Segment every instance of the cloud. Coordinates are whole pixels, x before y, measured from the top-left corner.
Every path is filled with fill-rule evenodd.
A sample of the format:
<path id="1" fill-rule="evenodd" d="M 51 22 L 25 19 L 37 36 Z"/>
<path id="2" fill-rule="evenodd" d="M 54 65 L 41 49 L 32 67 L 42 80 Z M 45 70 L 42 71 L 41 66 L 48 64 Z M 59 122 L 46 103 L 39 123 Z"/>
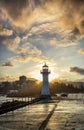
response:
<path id="1" fill-rule="evenodd" d="M 42 62 L 47 60 L 48 58 L 41 55 L 30 55 L 26 54 L 24 55 L 20 55 L 12 57 L 13 61 L 18 62 L 24 62 L 22 63 L 32 61 L 38 63 L 42 63 Z"/>
<path id="2" fill-rule="evenodd" d="M 8 61 L 4 63 L 0 66 L 5 67 L 13 67 L 14 65 L 10 62 L 12 61 Z"/>
<path id="3" fill-rule="evenodd" d="M 0 36 L 11 36 L 13 33 L 13 31 L 6 28 L 2 27 L 2 25 L 0 25 Z"/>
<path id="4" fill-rule="evenodd" d="M 6 44 L 10 50 L 14 51 L 16 53 L 13 57 L 9 58 L 10 63 L 12 61 L 16 64 L 17 63 L 18 64 L 20 62 L 27 62 L 31 61 L 40 63 L 41 61 L 41 63 L 45 61 L 46 61 L 50 62 L 51 60 L 51 59 L 43 55 L 41 50 L 39 49 L 35 46 L 28 42 L 26 42 L 26 44 L 23 39 L 23 41 L 24 43 L 22 44 L 21 45 L 14 42 L 15 40 L 14 41 L 12 40 L 7 40 L 6 40 L 4 44 L 6 43 Z M 13 46 L 12 42 L 13 41 L 14 45 Z M 5 64 L 2 65 L 5 66 Z M 9 63 L 8 61 L 7 63 Z"/>
<path id="5" fill-rule="evenodd" d="M 43 56 L 45 55 L 41 53 L 43 52 L 34 45 L 28 42 L 27 41 L 26 43 L 27 39 L 21 38 L 18 36 L 14 38 L 10 38 L 3 40 L 3 44 L 5 44 L 9 49 L 10 50 L 14 52 L 15 52 L 15 56 L 14 56 L 10 58 L 9 59 L 10 63 L 12 61 L 16 63 L 16 61 L 18 65 L 19 62 L 27 62 L 31 61 L 38 62 L 40 63 L 41 61 L 41 63 L 45 61 L 50 62 L 51 62 L 51 59 L 45 56 Z"/>
<path id="6" fill-rule="evenodd" d="M 61 48 L 58 51 L 59 47 L 65 47 L 72 46 L 76 45 L 80 43 L 79 40 L 84 37 L 84 0 L 0 0 L 0 23 L 2 27 L 1 29 L 0 27 L 0 34 L 1 36 L 5 36 L 3 41 L 3 39 L 0 40 L 8 47 L 8 49 L 6 53 L 2 51 L 6 48 L 1 44 L 1 50 L 2 54 L 1 59 L 9 57 L 9 61 L 13 60 L 14 65 L 20 64 L 19 65 L 23 62 L 25 64 L 24 62 L 28 63 L 34 61 L 32 62 L 36 64 L 41 63 L 45 61 L 53 64 L 56 62 L 51 60 L 52 58 L 57 60 L 59 60 L 55 58 L 58 57 L 60 52 L 62 52 Z M 69 56 L 66 51 L 65 49 L 64 53 L 60 54 L 60 56 L 63 55 L 67 55 L 68 58 Z M 75 54 L 73 54 L 71 54 L 70 57 L 73 61 Z M 55 51 L 54 47 L 56 46 L 57 54 L 54 52 L 52 53 L 53 49 Z M 83 54 L 83 53 L 82 49 L 78 52 Z M 8 52 L 10 50 L 14 52 L 12 53 L 13 52 Z M 7 56 L 5 57 L 4 57 L 6 54 L 7 52 Z M 13 54 L 14 56 L 10 58 Z M 76 53 L 72 50 L 73 51 L 72 53 Z M 51 58 L 47 57 L 50 56 Z M 14 30 L 14 32 L 11 31 Z M 52 55 L 49 54 L 53 53 L 52 54 Z M 73 55 L 73 57 L 72 59 L 72 55 Z M 60 65 L 60 60 L 59 63 Z"/>
<path id="7" fill-rule="evenodd" d="M 8 38 L 2 41 L 4 45 L 5 44 L 10 50 L 15 51 L 16 51 L 16 50 L 18 47 L 20 43 L 21 39 L 21 38 L 17 36 L 18 37 L 12 38 Z"/>
<path id="8" fill-rule="evenodd" d="M 40 63 L 47 62 L 50 66 L 51 64 L 56 65 L 56 61 L 55 61 L 52 59 L 48 57 L 41 53 L 43 52 L 35 46 L 31 44 L 28 42 L 26 43 L 25 43 L 17 47 L 16 51 L 15 49 L 16 55 L 10 58 L 9 59 L 10 63 L 12 60 L 14 64 L 22 63 L 26 62 L 24 63 L 27 63 L 31 61 L 35 62 L 36 63 Z"/>
<path id="9" fill-rule="evenodd" d="M 19 26 L 27 28 L 27 27 L 30 28 L 31 26 L 39 23 L 40 24 L 46 22 L 51 21 L 52 26 L 53 25 L 53 21 L 57 23 L 57 26 L 61 26 L 59 27 L 66 29 L 71 29 L 72 27 L 73 31 L 76 27 L 78 31 L 79 29 L 79 33 L 84 33 L 84 28 L 83 30 L 84 24 L 84 14 L 83 16 L 84 8 L 84 2 L 83 0 L 79 1 L 81 0 L 58 0 L 60 1 L 56 0 L 31 0 L 33 1 L 27 0 L 13 0 L 15 1 L 7 0 L 1 0 L 0 3 L 1 10 L 3 11 L 3 12 L 8 18 L 10 20 L 17 26 Z"/>
<path id="10" fill-rule="evenodd" d="M 80 75 L 84 75 L 84 69 L 83 68 L 75 67 L 70 67 L 70 72 L 74 72 L 80 74 Z"/>
<path id="11" fill-rule="evenodd" d="M 82 48 L 78 51 L 80 54 L 84 54 L 84 48 Z"/>
<path id="12" fill-rule="evenodd" d="M 56 41 L 56 39 L 54 38 L 52 39 L 50 39 L 50 45 L 53 46 L 57 44 Z"/>
<path id="13" fill-rule="evenodd" d="M 35 62 L 42 63 L 45 61 L 45 62 L 49 63 L 56 64 L 54 60 L 52 58 L 52 60 L 44 55 L 40 49 L 39 49 L 35 46 L 28 42 L 26 43 L 21 46 L 19 46 L 17 50 L 16 50 L 18 54 L 18 56 L 15 56 L 14 59 L 21 62 L 27 62 L 31 60 Z"/>
<path id="14" fill-rule="evenodd" d="M 34 2 L 33 1 L 29 2 L 28 0 L 17 0 L 19 1 L 15 0 L 14 1 L 8 0 L 1 0 L 0 2 L 0 6 L 2 13 L 3 16 L 5 14 L 6 17 L 4 18 L 9 19 L 10 22 L 16 26 L 19 26 L 25 28 L 29 26 L 31 26 L 32 22 L 32 20 L 35 18 L 33 16 L 33 19 L 32 19 L 32 17 L 30 15 L 34 7 Z M 30 18 L 31 20 L 29 20 L 29 16 Z"/>
<path id="15" fill-rule="evenodd" d="M 22 44 L 24 45 L 18 46 L 18 48 L 16 50 L 17 53 L 23 55 L 27 55 L 25 54 L 32 55 L 36 55 L 34 54 L 39 55 L 41 55 L 41 49 L 40 51 L 37 47 L 36 49 L 36 46 L 33 45 L 28 42 L 26 43 Z"/>
<path id="16" fill-rule="evenodd" d="M 63 47 L 70 46 L 78 44 L 77 39 L 78 41 L 78 37 L 75 37 L 72 32 L 71 30 L 66 30 L 60 29 L 57 27 L 56 26 L 56 22 L 53 23 L 53 25 L 51 25 L 52 23 L 50 22 L 48 23 L 42 24 L 35 27 L 32 27 L 31 31 L 28 33 L 28 37 L 29 39 L 33 39 L 39 42 L 39 43 L 44 40 L 46 40 L 48 43 L 49 44 L 53 46 L 57 46 L 61 47 L 61 46 Z"/>
<path id="17" fill-rule="evenodd" d="M 5 75 L 1 76 L 0 74 L 0 82 L 5 81 L 11 81 L 18 80 L 16 79 L 18 78 L 13 75 Z"/>
<path id="18" fill-rule="evenodd" d="M 15 51 L 17 54 L 17 56 L 14 56 L 13 59 L 14 61 L 23 62 L 27 62 L 31 60 L 33 60 L 37 62 L 37 59 L 41 60 L 39 59 L 41 58 L 39 58 L 42 54 L 41 50 L 40 50 L 35 46 L 31 44 L 29 42 L 22 44 L 22 45 L 17 47 Z"/>
<path id="19" fill-rule="evenodd" d="M 31 0 L 33 1 L 27 0 L 13 0 L 15 1 L 7 0 L 1 0 L 0 3 L 1 16 L 5 16 L 2 18 L 2 22 L 6 20 L 11 26 L 15 26 L 13 28 L 17 30 L 18 27 L 22 28 L 22 30 L 29 30 L 26 32 L 28 36 L 34 39 L 37 37 L 40 37 L 40 40 L 44 39 L 49 40 L 50 46 L 51 44 L 54 46 L 56 45 L 64 47 L 68 46 L 75 45 L 79 42 L 77 41 L 84 36 L 84 14 L 83 16 L 84 8 L 84 1 L 82 0 L 60 0 Z M 52 40 L 56 38 L 56 42 Z M 49 38 L 50 36 L 50 40 Z"/>

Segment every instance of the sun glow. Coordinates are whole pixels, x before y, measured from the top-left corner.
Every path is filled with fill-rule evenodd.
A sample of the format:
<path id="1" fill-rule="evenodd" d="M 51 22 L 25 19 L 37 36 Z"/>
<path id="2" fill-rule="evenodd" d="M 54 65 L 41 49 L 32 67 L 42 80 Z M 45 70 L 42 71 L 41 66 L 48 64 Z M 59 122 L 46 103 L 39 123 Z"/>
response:
<path id="1" fill-rule="evenodd" d="M 54 79 L 59 78 L 59 74 L 57 73 L 51 72 L 51 74 L 49 76 L 49 81 L 53 80 Z"/>
<path id="2" fill-rule="evenodd" d="M 55 71 L 51 68 L 49 68 L 50 72 L 49 77 L 49 81 L 50 81 L 54 79 L 59 78 L 59 74 L 54 72 Z M 42 75 L 40 72 L 40 70 L 38 70 L 33 72 L 32 73 L 32 77 L 33 77 L 41 81 L 43 80 Z"/>

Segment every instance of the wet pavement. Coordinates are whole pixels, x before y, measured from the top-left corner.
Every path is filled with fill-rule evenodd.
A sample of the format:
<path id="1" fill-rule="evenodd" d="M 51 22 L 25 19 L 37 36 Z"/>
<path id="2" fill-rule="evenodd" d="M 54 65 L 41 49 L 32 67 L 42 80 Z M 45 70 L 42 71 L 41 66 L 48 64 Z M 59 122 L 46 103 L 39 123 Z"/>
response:
<path id="1" fill-rule="evenodd" d="M 0 130 L 38 130 L 38 129 L 41 124 L 45 119 L 48 115 L 49 113 L 52 109 L 54 105 L 55 104 L 34 104 L 36 105 L 31 105 L 17 110 L 13 112 L 10 112 L 1 116 L 0 117 Z"/>
<path id="2" fill-rule="evenodd" d="M 58 106 L 55 110 L 53 114 L 46 127 L 46 130 L 84 130 L 84 102 L 82 101 L 76 101 L 78 100 L 73 101 L 69 100 L 71 101 L 61 101 Z"/>
<path id="3" fill-rule="evenodd" d="M 20 109 L 13 111 L 15 112 L 10 112 L 6 114 L 0 115 L 0 130 L 39 130 L 39 128 L 44 120 L 48 117 L 49 113 L 52 111 L 53 107 L 57 104 L 57 106 L 54 111 L 52 115 L 48 121 L 46 125 L 46 126 L 45 130 L 84 130 L 84 97 L 82 101 L 82 99 L 80 100 L 61 100 L 58 104 L 57 101 L 52 102 L 48 103 L 41 103 L 30 105 Z"/>

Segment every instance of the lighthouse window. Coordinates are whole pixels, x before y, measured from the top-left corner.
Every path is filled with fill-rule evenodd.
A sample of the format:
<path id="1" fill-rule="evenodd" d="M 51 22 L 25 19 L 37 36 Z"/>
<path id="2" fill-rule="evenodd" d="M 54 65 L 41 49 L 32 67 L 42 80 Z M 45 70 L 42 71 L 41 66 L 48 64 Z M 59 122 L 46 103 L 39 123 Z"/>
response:
<path id="1" fill-rule="evenodd" d="M 48 67 L 43 67 L 43 69 L 48 69 Z"/>

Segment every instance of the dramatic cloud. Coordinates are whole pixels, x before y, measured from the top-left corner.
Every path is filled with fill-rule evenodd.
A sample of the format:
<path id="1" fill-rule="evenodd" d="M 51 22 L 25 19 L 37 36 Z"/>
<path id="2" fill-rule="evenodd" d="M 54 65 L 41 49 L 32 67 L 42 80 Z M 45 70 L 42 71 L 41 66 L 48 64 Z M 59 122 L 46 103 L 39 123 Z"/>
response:
<path id="1" fill-rule="evenodd" d="M 55 24 L 57 23 L 54 22 L 52 26 L 51 23 L 48 23 L 44 24 L 34 27 L 33 26 L 31 30 L 28 34 L 28 38 L 30 39 L 34 39 L 37 43 L 38 40 L 39 43 L 44 40 L 48 41 L 46 43 L 48 42 L 48 45 L 50 42 L 50 45 L 55 46 L 55 45 L 58 46 L 66 47 L 67 46 L 76 45 L 78 43 L 77 40 L 79 38 L 74 38 L 73 33 L 72 34 L 71 30 L 66 30 L 68 31 L 61 29 L 57 28 Z"/>
<path id="2" fill-rule="evenodd" d="M 40 36 L 40 39 L 47 39 L 49 40 L 51 45 L 55 45 L 55 43 L 59 45 L 60 46 L 66 46 L 75 45 L 80 38 L 84 36 L 84 0 L 46 0 L 23 0 L 12 0 L 14 1 L 8 0 L 1 0 L 0 3 L 1 17 L 1 21 L 5 21 L 5 20 L 9 21 L 10 24 L 11 22 L 11 26 L 14 26 L 22 28 L 24 30 L 29 30 L 28 32 L 28 36 L 33 38 L 34 36 L 34 39 L 36 35 Z M 57 42 L 52 42 L 53 37 L 54 39 L 55 37 Z M 6 16 L 4 17 L 2 19 L 2 16 Z M 50 40 L 49 38 L 50 36 Z"/>
<path id="3" fill-rule="evenodd" d="M 30 60 L 34 60 L 35 61 L 36 59 L 36 62 L 38 58 L 40 61 L 40 58 L 39 58 L 42 54 L 41 50 L 40 50 L 33 45 L 27 42 L 27 43 L 22 44 L 22 45 L 17 47 L 15 51 L 17 54 L 17 56 L 14 56 L 13 59 L 15 61 L 24 62 L 28 62 Z"/>
<path id="4" fill-rule="evenodd" d="M 11 51 L 15 52 L 15 56 L 14 56 L 10 58 L 9 57 L 9 61 L 18 62 L 16 63 L 21 62 L 27 62 L 31 61 L 40 63 L 41 61 L 41 63 L 45 61 L 48 63 L 50 63 L 51 61 L 51 59 L 43 55 L 45 54 L 42 54 L 42 51 L 36 47 L 37 46 L 30 44 L 32 43 L 26 42 L 25 43 L 24 37 L 22 40 L 21 38 L 17 36 L 18 37 L 12 38 L 14 39 L 9 39 L 3 40 L 3 44 L 5 44 Z M 52 62 L 52 63 L 54 63 L 53 59 Z M 19 43 L 23 42 L 22 43 L 22 44 Z M 5 66 L 5 64 L 2 65 Z"/>
<path id="5" fill-rule="evenodd" d="M 11 36 L 13 33 L 13 31 L 3 27 L 0 25 L 0 36 Z"/>
<path id="6" fill-rule="evenodd" d="M 8 61 L 4 63 L 3 62 L 2 67 L 13 67 L 14 65 L 9 61 Z"/>
<path id="7" fill-rule="evenodd" d="M 9 62 L 13 61 L 14 65 L 18 65 L 16 66 L 24 68 L 23 65 L 28 66 L 26 65 L 32 66 L 32 64 L 36 65 L 41 63 L 45 61 L 50 64 L 51 64 L 51 66 L 57 62 L 59 64 L 60 70 L 64 68 L 67 68 L 67 66 L 72 65 L 79 62 L 79 67 L 80 66 L 83 65 L 82 57 L 84 56 L 79 54 L 79 53 L 84 54 L 83 46 L 84 28 L 84 0 L 0 0 L 0 53 L 0 58 L 1 64 L 5 65 L 4 61 L 9 61 Z M 80 47 L 81 48 L 78 53 L 77 52 L 76 54 L 76 49 Z M 62 60 L 62 57 L 66 57 L 66 61 Z M 72 67 L 70 70 L 71 71 L 75 72 Z M 78 61 L 79 55 L 80 57 L 80 62 Z M 75 75 L 74 78 L 75 79 L 77 75 Z M 78 76 L 81 78 L 81 75 Z M 5 68 L 1 68 L 2 70 Z M 66 75 L 65 73 L 62 74 Z M 3 73 L 5 73 L 4 70 Z M 73 47 L 76 46 L 78 47 Z M 70 74 L 69 77 L 70 79 Z"/>
<path id="8" fill-rule="evenodd" d="M 70 67 L 70 72 L 74 72 L 80 74 L 80 75 L 84 75 L 84 69 L 83 68 L 75 67 Z"/>
<path id="9" fill-rule="evenodd" d="M 8 18 L 10 20 L 16 25 L 18 26 L 25 27 L 25 28 L 29 26 L 31 27 L 33 25 L 37 23 L 38 24 L 44 23 L 50 21 L 51 21 L 51 24 L 53 24 L 53 22 L 57 22 L 58 23 L 57 25 L 65 29 L 67 28 L 70 29 L 72 28 L 73 30 L 73 34 L 74 32 L 76 36 L 77 35 L 80 33 L 84 33 L 84 28 L 83 30 L 84 24 L 84 14 L 83 16 L 84 8 L 84 0 L 65 0 L 47 0 L 31 0 L 33 1 L 27 0 L 12 0 L 14 1 L 8 0 L 1 0 L 0 2 L 0 6 L 2 11 Z"/>
<path id="10" fill-rule="evenodd" d="M 22 62 L 27 62 L 31 60 L 35 62 L 41 63 L 39 62 L 43 63 L 45 60 L 47 63 L 51 63 L 52 61 L 52 64 L 56 64 L 54 60 L 53 62 L 53 58 L 52 60 L 49 58 L 45 56 L 44 55 L 40 49 L 39 49 L 35 46 L 27 42 L 28 43 L 23 44 L 23 45 L 18 47 L 18 49 L 16 49 L 18 56 L 15 56 L 14 59 L 21 62 L 24 61 Z"/>
<path id="11" fill-rule="evenodd" d="M 32 10 L 33 10 L 33 2 L 34 1 L 30 2 L 27 0 L 17 0 L 19 1 L 15 0 L 11 1 L 12 0 L 1 0 L 0 3 L 0 7 L 2 12 L 2 16 L 4 14 L 7 16 L 5 18 L 7 19 L 8 17 L 9 21 L 11 21 L 14 25 L 24 27 L 26 28 L 26 25 L 31 26 L 32 22 L 32 17 L 30 15 Z M 30 21 L 29 18 L 29 16 L 30 17 Z"/>
<path id="12" fill-rule="evenodd" d="M 21 47 L 20 45 L 16 50 L 17 53 L 23 55 L 27 55 L 25 54 L 30 55 L 41 55 L 41 50 L 40 50 L 33 45 L 27 42 L 28 43 L 24 43 Z"/>
<path id="13" fill-rule="evenodd" d="M 21 38 L 17 36 L 17 37 L 11 39 L 7 39 L 3 40 L 3 44 L 5 44 L 10 50 L 15 51 L 16 51 L 16 50 L 18 47 L 20 43 L 21 39 Z"/>
<path id="14" fill-rule="evenodd" d="M 82 48 L 78 51 L 80 54 L 84 54 L 84 48 Z"/>

